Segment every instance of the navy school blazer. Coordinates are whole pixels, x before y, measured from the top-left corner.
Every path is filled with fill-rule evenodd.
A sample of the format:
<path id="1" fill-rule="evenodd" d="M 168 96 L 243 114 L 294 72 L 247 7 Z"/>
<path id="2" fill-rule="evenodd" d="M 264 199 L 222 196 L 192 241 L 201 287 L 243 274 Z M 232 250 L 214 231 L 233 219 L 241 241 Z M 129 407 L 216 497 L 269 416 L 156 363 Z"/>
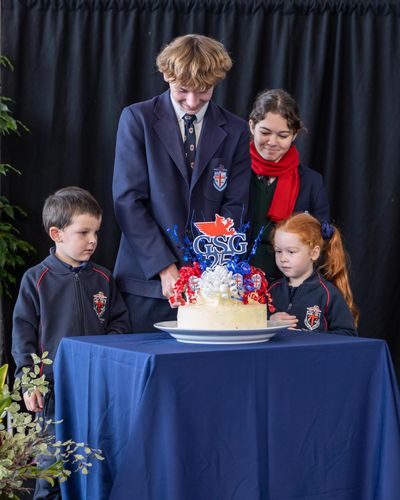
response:
<path id="1" fill-rule="evenodd" d="M 236 228 L 245 220 L 248 203 L 250 178 L 249 133 L 248 123 L 211 101 L 206 112 L 196 151 L 195 163 L 191 181 L 185 164 L 182 137 L 168 91 L 149 100 L 128 106 L 122 112 L 117 133 L 116 150 L 113 181 L 113 192 L 115 215 L 122 233 L 114 274 L 121 291 L 142 296 L 163 298 L 158 273 L 173 262 L 179 267 L 185 264 L 182 252 L 171 239 L 167 231 L 177 225 L 179 237 L 192 230 L 192 222 L 213 220 L 216 213 L 234 219 Z"/>

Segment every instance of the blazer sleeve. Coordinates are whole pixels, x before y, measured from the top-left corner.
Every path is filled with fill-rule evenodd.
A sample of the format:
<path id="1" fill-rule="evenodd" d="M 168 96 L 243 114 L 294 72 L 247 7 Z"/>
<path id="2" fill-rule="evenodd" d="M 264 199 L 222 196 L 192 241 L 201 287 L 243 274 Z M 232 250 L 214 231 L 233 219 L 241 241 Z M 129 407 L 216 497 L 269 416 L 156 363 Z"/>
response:
<path id="1" fill-rule="evenodd" d="M 311 212 L 313 216 L 317 218 L 321 222 L 330 222 L 330 209 L 328 197 L 326 189 L 321 175 L 318 175 L 318 181 L 315 185 L 313 190 L 313 194 L 312 201 L 313 204 Z"/>
<path id="2" fill-rule="evenodd" d="M 246 222 L 246 217 L 248 208 L 250 187 L 251 167 L 251 162 L 249 152 L 249 146 L 250 142 L 249 131 L 247 123 L 240 135 L 234 155 L 234 162 L 232 166 L 231 175 L 229 182 L 224 195 L 224 199 L 222 207 L 222 215 L 232 217 L 235 221 L 236 227 Z"/>
<path id="3" fill-rule="evenodd" d="M 153 133 L 149 130 L 144 131 L 143 117 L 136 117 L 131 107 L 127 107 L 122 112 L 117 133 L 116 148 L 113 182 L 113 190 L 114 206 L 116 218 L 123 235 L 128 242 L 147 280 L 153 277 L 163 269 L 177 260 L 167 244 L 160 229 L 146 206 L 151 195 L 149 191 L 148 167 L 146 157 L 145 133 Z"/>
<path id="4" fill-rule="evenodd" d="M 12 339 L 12 353 L 16 366 L 15 377 L 22 377 L 22 367 L 31 367 L 33 363 L 31 355 L 33 353 L 40 355 L 39 335 L 40 321 L 40 313 L 38 295 L 33 279 L 26 273 L 22 278 L 18 297 L 14 309 L 13 316 Z"/>

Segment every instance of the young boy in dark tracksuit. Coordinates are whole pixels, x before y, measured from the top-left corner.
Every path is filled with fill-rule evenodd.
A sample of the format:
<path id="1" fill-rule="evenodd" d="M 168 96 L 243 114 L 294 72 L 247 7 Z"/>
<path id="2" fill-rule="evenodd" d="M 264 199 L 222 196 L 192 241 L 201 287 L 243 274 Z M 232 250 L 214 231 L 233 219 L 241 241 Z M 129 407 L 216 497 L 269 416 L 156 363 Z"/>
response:
<path id="1" fill-rule="evenodd" d="M 90 259 L 97 246 L 97 234 L 101 224 L 102 211 L 96 200 L 86 191 L 77 187 L 69 187 L 60 190 L 46 200 L 43 210 L 43 224 L 50 237 L 55 243 L 55 248 L 50 249 L 50 255 L 39 264 L 28 270 L 23 276 L 13 316 L 13 339 L 12 352 L 16 365 L 16 376 L 21 376 L 23 367 L 32 367 L 32 352 L 40 356 L 44 351 L 48 351 L 48 357 L 54 360 L 61 338 L 69 336 L 91 335 L 129 332 L 130 328 L 128 312 L 111 274 L 108 270 L 91 262 Z M 51 388 L 44 398 L 39 391 L 24 394 L 24 402 L 29 411 L 41 413 L 45 419 L 54 419 L 54 395 Z M 36 483 L 34 499 L 44 498 L 61 499 L 58 483 L 53 487 L 45 480 L 39 479 Z M 43 365 L 43 371 L 52 388 L 53 373 L 52 365 Z M 43 457 L 40 465 L 44 468 L 48 467 L 53 461 L 52 457 Z"/>

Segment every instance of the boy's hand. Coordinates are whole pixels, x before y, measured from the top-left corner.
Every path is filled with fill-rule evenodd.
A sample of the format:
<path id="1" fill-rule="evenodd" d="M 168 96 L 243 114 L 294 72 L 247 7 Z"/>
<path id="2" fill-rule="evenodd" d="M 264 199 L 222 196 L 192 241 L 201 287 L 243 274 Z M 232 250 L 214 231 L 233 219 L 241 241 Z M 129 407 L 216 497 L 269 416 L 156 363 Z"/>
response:
<path id="1" fill-rule="evenodd" d="M 176 282 L 180 276 L 179 272 L 175 264 L 171 264 L 171 265 L 161 271 L 160 271 L 159 275 L 161 280 L 162 290 L 163 295 L 168 299 L 174 295 L 174 286 Z"/>
<path id="2" fill-rule="evenodd" d="M 298 320 L 295 316 L 291 315 L 286 312 L 278 312 L 273 314 L 272 314 L 269 319 L 273 321 L 284 321 L 289 323 L 288 328 L 294 328 L 297 326 Z"/>
<path id="3" fill-rule="evenodd" d="M 43 396 L 40 392 L 37 388 L 34 392 L 33 391 L 29 397 L 28 392 L 24 392 L 23 396 L 26 408 L 30 411 L 35 412 L 41 412 L 43 409 Z"/>

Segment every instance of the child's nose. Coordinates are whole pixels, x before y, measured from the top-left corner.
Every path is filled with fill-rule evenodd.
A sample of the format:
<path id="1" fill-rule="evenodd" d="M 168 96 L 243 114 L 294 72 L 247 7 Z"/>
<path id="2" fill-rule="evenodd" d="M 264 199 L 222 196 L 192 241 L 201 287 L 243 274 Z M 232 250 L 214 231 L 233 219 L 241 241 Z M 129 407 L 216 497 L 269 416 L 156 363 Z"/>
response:
<path id="1" fill-rule="evenodd" d="M 199 96 L 195 93 L 189 92 L 186 97 L 187 104 L 192 108 L 196 108 L 198 106 L 200 101 Z"/>

